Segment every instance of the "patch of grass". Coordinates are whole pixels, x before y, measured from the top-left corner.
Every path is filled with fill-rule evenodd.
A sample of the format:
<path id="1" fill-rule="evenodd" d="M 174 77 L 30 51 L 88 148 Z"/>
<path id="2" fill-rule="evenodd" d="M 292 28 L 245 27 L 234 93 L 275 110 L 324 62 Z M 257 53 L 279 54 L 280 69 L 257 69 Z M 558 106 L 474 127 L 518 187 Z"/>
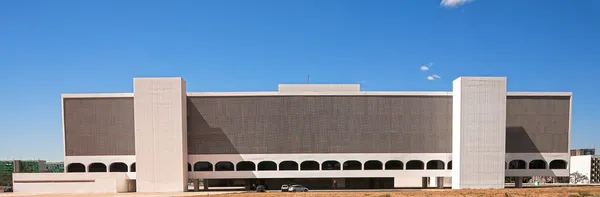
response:
<path id="1" fill-rule="evenodd" d="M 576 193 L 578 194 L 578 195 L 582 197 L 590 196 L 594 196 L 588 191 L 580 191 Z"/>

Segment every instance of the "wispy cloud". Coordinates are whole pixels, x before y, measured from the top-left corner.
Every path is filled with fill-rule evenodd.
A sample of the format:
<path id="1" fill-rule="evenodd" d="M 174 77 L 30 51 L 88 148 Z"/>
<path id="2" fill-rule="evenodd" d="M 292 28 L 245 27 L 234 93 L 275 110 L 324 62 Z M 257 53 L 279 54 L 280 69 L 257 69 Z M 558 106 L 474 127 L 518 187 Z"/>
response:
<path id="1" fill-rule="evenodd" d="M 433 64 L 434 63 L 427 63 L 429 64 L 424 64 L 420 66 L 420 70 L 423 71 L 428 71 L 431 67 Z"/>
<path id="2" fill-rule="evenodd" d="M 442 7 L 453 8 L 460 6 L 469 2 L 474 1 L 472 0 L 442 0 L 440 4 Z"/>
<path id="3" fill-rule="evenodd" d="M 440 79 L 442 78 L 438 75 L 436 74 L 432 74 L 434 75 L 427 76 L 427 80 L 435 80 Z"/>

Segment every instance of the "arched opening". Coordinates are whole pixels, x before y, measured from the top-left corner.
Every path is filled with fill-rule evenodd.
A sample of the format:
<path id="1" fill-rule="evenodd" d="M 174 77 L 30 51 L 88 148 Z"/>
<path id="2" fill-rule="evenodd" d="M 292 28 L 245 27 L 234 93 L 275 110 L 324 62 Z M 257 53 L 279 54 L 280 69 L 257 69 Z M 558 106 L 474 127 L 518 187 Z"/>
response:
<path id="1" fill-rule="evenodd" d="M 529 164 L 529 169 L 546 169 L 546 162 L 543 160 L 532 160 Z"/>
<path id="2" fill-rule="evenodd" d="M 302 170 L 319 170 L 319 163 L 315 161 L 305 161 L 300 164 L 301 171 Z"/>
<path id="3" fill-rule="evenodd" d="M 277 164 L 275 162 L 271 161 L 260 161 L 258 165 L 258 170 L 261 171 L 277 171 Z"/>
<path id="4" fill-rule="evenodd" d="M 242 162 L 238 162 L 236 166 L 236 171 L 255 171 L 256 169 L 256 164 L 250 161 L 240 161 Z"/>
<path id="5" fill-rule="evenodd" d="M 191 171 L 192 171 L 192 167 L 190 163 L 188 163 L 188 172 Z"/>
<path id="6" fill-rule="evenodd" d="M 552 160 L 549 165 L 549 168 L 552 169 L 567 169 L 567 162 L 563 160 Z"/>
<path id="7" fill-rule="evenodd" d="M 404 163 L 398 160 L 390 160 L 385 163 L 385 170 L 403 170 L 404 168 Z"/>
<path id="8" fill-rule="evenodd" d="M 193 171 L 213 171 L 213 167 L 212 163 L 205 161 L 198 161 L 200 162 L 196 162 L 194 165 Z"/>
<path id="9" fill-rule="evenodd" d="M 427 166 L 426 166 L 428 170 L 443 170 L 445 169 L 445 165 L 443 161 L 439 160 L 432 160 L 428 162 L 427 161 Z"/>
<path id="10" fill-rule="evenodd" d="M 354 160 L 350 160 L 343 163 L 343 170 L 362 170 L 362 163 L 358 161 Z"/>
<path id="11" fill-rule="evenodd" d="M 86 172 L 85 165 L 81 163 L 72 163 L 68 165 L 67 166 L 67 172 Z"/>
<path id="12" fill-rule="evenodd" d="M 452 169 L 452 161 L 449 161 L 447 165 L 447 169 L 450 170 Z"/>
<path id="13" fill-rule="evenodd" d="M 136 163 L 135 162 L 131 164 L 130 168 L 130 172 L 136 172 Z"/>
<path id="14" fill-rule="evenodd" d="M 298 170 L 299 167 L 297 162 L 293 161 L 282 161 L 279 165 L 279 170 L 282 171 L 289 171 Z"/>
<path id="15" fill-rule="evenodd" d="M 322 170 L 341 170 L 341 166 L 339 162 L 337 161 L 331 160 L 329 160 L 322 163 Z"/>
<path id="16" fill-rule="evenodd" d="M 423 162 L 419 160 L 411 160 L 406 163 L 406 170 L 423 170 L 424 168 L 425 167 Z"/>
<path id="17" fill-rule="evenodd" d="M 93 163 L 88 166 L 88 172 L 107 172 L 107 166 L 105 164 L 101 163 Z"/>
<path id="18" fill-rule="evenodd" d="M 527 166 L 525 161 L 523 160 L 513 160 L 511 161 L 510 161 L 508 165 L 508 169 L 526 169 L 526 165 Z"/>
<path id="19" fill-rule="evenodd" d="M 374 160 L 370 160 L 366 162 L 365 162 L 364 166 L 364 170 L 381 170 L 383 169 L 383 165 L 381 161 Z"/>
<path id="20" fill-rule="evenodd" d="M 128 166 L 124 163 L 120 162 L 117 162 L 110 164 L 109 168 L 109 172 L 128 172 Z"/>
<path id="21" fill-rule="evenodd" d="M 234 171 L 234 164 L 232 162 L 226 161 L 219 161 L 221 162 L 217 162 L 215 166 L 215 171 Z"/>

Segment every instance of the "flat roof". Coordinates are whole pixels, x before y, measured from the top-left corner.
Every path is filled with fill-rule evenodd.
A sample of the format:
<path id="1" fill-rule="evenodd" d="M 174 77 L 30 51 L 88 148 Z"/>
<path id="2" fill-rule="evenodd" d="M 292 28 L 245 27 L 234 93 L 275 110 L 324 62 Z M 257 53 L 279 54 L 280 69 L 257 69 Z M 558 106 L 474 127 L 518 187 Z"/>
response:
<path id="1" fill-rule="evenodd" d="M 354 92 L 356 91 L 346 92 L 339 91 L 325 92 L 288 92 L 266 91 L 264 92 L 187 92 L 187 96 L 194 97 L 224 96 L 452 96 L 453 92 L 443 91 L 362 91 Z M 74 94 L 61 94 L 62 98 L 110 98 L 129 97 L 133 97 L 133 93 L 76 93 Z M 572 92 L 507 92 L 507 96 L 572 96 Z"/>

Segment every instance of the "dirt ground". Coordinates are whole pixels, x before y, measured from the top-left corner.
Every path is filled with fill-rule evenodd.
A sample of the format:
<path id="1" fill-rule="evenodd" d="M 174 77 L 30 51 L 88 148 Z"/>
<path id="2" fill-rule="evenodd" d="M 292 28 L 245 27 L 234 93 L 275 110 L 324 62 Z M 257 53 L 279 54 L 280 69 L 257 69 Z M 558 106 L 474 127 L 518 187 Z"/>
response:
<path id="1" fill-rule="evenodd" d="M 568 197 L 569 195 L 578 196 L 600 196 L 600 186 L 589 186 L 587 187 L 565 187 L 543 188 L 532 188 L 510 189 L 482 190 L 452 190 L 448 189 L 440 190 L 412 191 L 401 191 L 403 190 L 384 192 L 321 192 L 295 193 L 268 192 L 266 193 L 250 193 L 228 194 L 215 195 L 221 197 L 295 197 L 398 197 L 402 196 L 421 197 L 508 197 L 506 196 L 515 197 L 525 196 L 536 197 Z"/>

